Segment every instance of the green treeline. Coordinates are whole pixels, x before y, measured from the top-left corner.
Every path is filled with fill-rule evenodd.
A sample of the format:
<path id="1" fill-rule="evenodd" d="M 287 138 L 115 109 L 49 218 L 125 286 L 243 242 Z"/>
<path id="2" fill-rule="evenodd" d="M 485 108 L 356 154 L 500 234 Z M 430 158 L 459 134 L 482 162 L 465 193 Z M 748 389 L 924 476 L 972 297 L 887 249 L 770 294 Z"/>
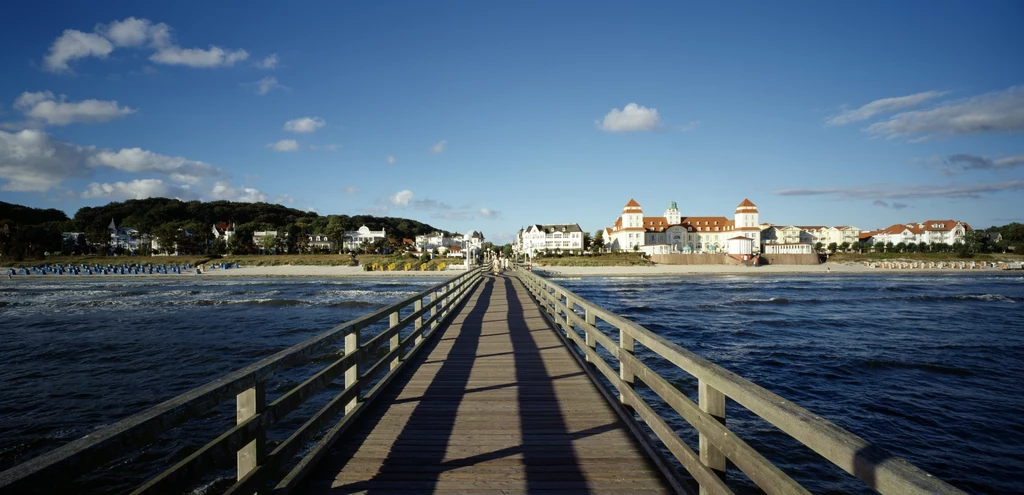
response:
<path id="1" fill-rule="evenodd" d="M 282 233 L 283 248 L 290 252 L 305 251 L 306 234 L 325 234 L 339 246 L 346 230 L 355 230 L 364 225 L 373 230 L 386 230 L 388 237 L 387 244 L 398 247 L 403 239 L 438 230 L 431 226 L 411 219 L 365 215 L 321 215 L 276 204 L 221 201 L 206 202 L 159 198 L 149 198 L 112 203 L 97 207 L 82 207 L 70 219 L 61 211 L 54 209 L 40 209 L 0 202 L 0 255 L 18 260 L 40 258 L 46 253 L 84 254 L 105 252 L 104 245 L 109 242 L 108 226 L 113 219 L 119 227 L 133 228 L 166 246 L 177 244 L 181 251 L 207 254 L 248 254 L 260 251 L 261 246 L 253 246 L 252 232 L 275 231 Z M 233 247 L 214 241 L 213 224 L 227 224 L 235 229 Z M 84 239 L 61 239 L 64 232 L 82 232 Z"/>

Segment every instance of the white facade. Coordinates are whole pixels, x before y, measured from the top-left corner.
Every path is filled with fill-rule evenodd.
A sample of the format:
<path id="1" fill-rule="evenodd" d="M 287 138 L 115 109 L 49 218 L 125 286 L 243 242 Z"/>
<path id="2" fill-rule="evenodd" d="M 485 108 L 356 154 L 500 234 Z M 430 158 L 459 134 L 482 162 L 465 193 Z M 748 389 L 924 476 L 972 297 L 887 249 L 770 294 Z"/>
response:
<path id="1" fill-rule="evenodd" d="M 808 243 L 790 243 L 786 244 L 764 244 L 765 254 L 813 254 L 814 252 L 813 245 Z"/>
<path id="2" fill-rule="evenodd" d="M 553 252 L 582 251 L 583 247 L 583 233 L 578 224 L 534 224 L 520 231 L 512 249 L 518 254 L 525 254 L 531 258 L 538 252 L 542 253 L 549 250 Z"/>
<path id="3" fill-rule="evenodd" d="M 367 226 L 363 225 L 357 231 L 345 231 L 344 235 L 343 246 L 344 250 L 354 250 L 358 248 L 365 242 L 373 243 L 379 240 L 387 239 L 385 230 L 376 231 L 370 230 Z"/>
<path id="4" fill-rule="evenodd" d="M 874 242 L 881 242 L 886 243 L 891 242 L 895 245 L 900 243 L 933 244 L 943 243 L 951 245 L 962 241 L 967 231 L 973 230 L 969 225 L 963 222 L 954 220 L 929 220 L 924 222 L 904 224 L 896 224 L 886 229 L 882 229 L 875 233 L 873 238 Z"/>
<path id="5" fill-rule="evenodd" d="M 719 253 L 728 254 L 730 250 L 727 240 L 737 237 L 749 238 L 755 252 L 759 250 L 760 240 L 759 212 L 754 204 L 746 199 L 737 207 L 732 220 L 725 217 L 702 217 L 682 216 L 675 201 L 671 202 L 662 217 L 645 217 L 640 204 L 632 198 L 624 207 L 622 213 L 613 226 L 604 230 L 605 248 L 614 251 L 641 251 L 647 254 L 698 253 Z"/>
<path id="6" fill-rule="evenodd" d="M 113 218 L 107 229 L 110 235 L 109 249 L 114 250 L 120 248 L 133 253 L 136 252 L 139 246 L 140 235 L 138 230 L 131 227 L 117 226 Z"/>

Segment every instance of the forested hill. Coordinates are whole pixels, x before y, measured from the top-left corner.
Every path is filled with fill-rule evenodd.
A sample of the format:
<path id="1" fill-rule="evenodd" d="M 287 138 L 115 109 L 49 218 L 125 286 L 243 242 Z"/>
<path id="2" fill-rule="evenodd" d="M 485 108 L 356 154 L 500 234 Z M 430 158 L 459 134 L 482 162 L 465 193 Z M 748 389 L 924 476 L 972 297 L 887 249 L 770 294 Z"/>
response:
<path id="1" fill-rule="evenodd" d="M 72 222 L 77 229 L 84 231 L 105 228 L 113 218 L 118 225 L 133 227 L 144 233 L 152 232 L 167 224 L 176 224 L 209 230 L 213 224 L 223 222 L 235 225 L 242 230 L 286 230 L 295 225 L 321 234 L 331 225 L 332 229 L 354 230 L 364 225 L 374 230 L 385 229 L 389 235 L 401 240 L 437 230 L 430 225 L 409 219 L 388 217 L 335 215 L 320 216 L 316 213 L 289 208 L 279 204 L 220 201 L 206 202 L 159 198 L 150 198 L 111 203 L 101 207 L 83 207 L 74 216 Z"/>
<path id="2" fill-rule="evenodd" d="M 18 225 L 38 225 L 50 222 L 65 222 L 69 220 L 64 212 L 56 209 L 39 209 L 0 201 L 0 222 L 8 222 Z"/>

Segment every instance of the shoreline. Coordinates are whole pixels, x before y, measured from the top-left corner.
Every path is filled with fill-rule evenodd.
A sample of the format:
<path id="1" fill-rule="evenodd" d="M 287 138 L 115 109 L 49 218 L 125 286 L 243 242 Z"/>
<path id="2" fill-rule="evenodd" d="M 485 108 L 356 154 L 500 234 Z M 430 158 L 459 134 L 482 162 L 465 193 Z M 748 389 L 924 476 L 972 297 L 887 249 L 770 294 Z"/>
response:
<path id="1" fill-rule="evenodd" d="M 941 274 L 980 274 L 993 275 L 1023 273 L 1017 270 L 985 269 L 887 269 L 866 267 L 861 264 L 828 263 L 817 265 L 768 265 L 756 267 L 725 265 L 666 265 L 644 266 L 534 266 L 533 271 L 540 275 L 551 277 L 608 277 L 625 276 L 656 277 L 700 275 L 738 275 L 761 276 L 796 274 L 908 274 L 916 275 Z M 426 271 L 366 271 L 360 266 L 300 265 L 276 265 L 272 266 L 254 266 L 226 269 L 210 269 L 198 275 L 193 272 L 176 274 L 49 275 L 15 275 L 15 279 L 64 278 L 98 279 L 107 278 L 139 278 L 160 277 L 164 278 L 199 277 L 332 277 L 345 278 L 354 277 L 371 278 L 416 277 L 451 278 L 460 274 L 462 270 Z M 0 268 L 4 274 L 8 268 Z"/>

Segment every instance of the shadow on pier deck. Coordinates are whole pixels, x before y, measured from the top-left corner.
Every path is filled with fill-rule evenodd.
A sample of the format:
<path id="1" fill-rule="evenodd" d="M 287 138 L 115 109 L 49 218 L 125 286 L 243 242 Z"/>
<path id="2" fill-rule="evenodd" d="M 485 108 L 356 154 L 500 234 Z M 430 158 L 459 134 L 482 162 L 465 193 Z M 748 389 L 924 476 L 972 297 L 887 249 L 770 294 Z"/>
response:
<path id="1" fill-rule="evenodd" d="M 604 397 L 558 337 L 516 277 L 488 276 L 476 289 L 460 312 L 411 365 L 339 441 L 335 449 L 317 468 L 300 491 L 311 493 L 455 492 L 534 493 L 548 492 L 664 493 L 673 491 Z"/>

